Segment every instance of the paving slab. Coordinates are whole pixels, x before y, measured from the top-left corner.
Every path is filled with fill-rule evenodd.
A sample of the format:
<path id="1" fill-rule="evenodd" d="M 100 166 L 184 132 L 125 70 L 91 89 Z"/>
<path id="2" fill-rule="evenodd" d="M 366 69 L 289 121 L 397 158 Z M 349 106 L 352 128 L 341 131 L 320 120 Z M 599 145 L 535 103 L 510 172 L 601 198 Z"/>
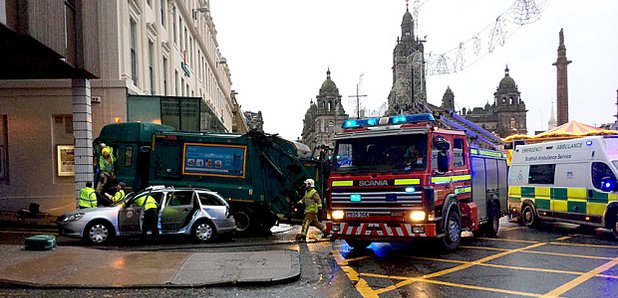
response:
<path id="1" fill-rule="evenodd" d="M 0 245 L 0 284 L 7 286 L 72 288 L 121 288 L 144 287 L 190 287 L 216 285 L 251 283 L 275 283 L 296 280 L 300 275 L 300 265 L 298 251 L 286 250 L 232 252 L 199 252 L 145 251 L 134 252 L 126 251 L 102 250 L 84 247 L 59 247 L 51 251 L 26 251 L 18 245 Z"/>

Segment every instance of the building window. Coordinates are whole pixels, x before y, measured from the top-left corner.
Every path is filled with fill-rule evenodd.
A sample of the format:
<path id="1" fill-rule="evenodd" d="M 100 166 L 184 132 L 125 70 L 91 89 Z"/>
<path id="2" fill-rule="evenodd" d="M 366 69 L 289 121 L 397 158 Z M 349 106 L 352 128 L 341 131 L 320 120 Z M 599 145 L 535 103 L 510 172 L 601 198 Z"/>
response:
<path id="1" fill-rule="evenodd" d="M 154 95 L 156 91 L 155 90 L 155 81 L 154 62 L 155 58 L 154 57 L 154 46 L 153 42 L 150 40 L 148 41 L 149 59 L 149 73 L 150 87 L 150 91 L 151 95 Z"/>
<path id="2" fill-rule="evenodd" d="M 70 63 L 76 63 L 76 36 L 77 32 L 76 27 L 76 11 L 75 0 L 65 0 L 65 33 L 66 31 L 65 38 L 66 57 Z"/>
<path id="3" fill-rule="evenodd" d="M 138 76 L 137 71 L 138 67 L 137 54 L 137 22 L 131 18 L 130 21 L 130 52 L 131 68 L 131 72 L 132 78 L 134 85 L 138 85 Z"/>
<path id="4" fill-rule="evenodd" d="M 174 95 L 178 96 L 179 94 L 179 74 L 177 70 L 176 69 L 174 73 L 175 75 L 174 79 L 175 87 L 175 91 Z"/>
<path id="5" fill-rule="evenodd" d="M 8 181 L 8 145 L 7 147 L 8 138 L 7 115 L 0 115 L 0 181 Z"/>
<path id="6" fill-rule="evenodd" d="M 166 5 L 166 0 L 161 0 L 160 3 L 160 9 L 161 23 L 162 27 L 166 27 L 166 17 L 167 19 L 166 9 L 167 3 Z"/>
<path id="7" fill-rule="evenodd" d="M 173 40 L 176 45 L 177 42 L 177 34 L 178 36 L 177 30 L 176 13 L 176 9 L 177 8 L 173 7 L 173 16 L 172 14 L 173 20 L 172 18 L 173 26 Z"/>
<path id="8" fill-rule="evenodd" d="M 169 95 L 168 92 L 168 61 L 166 57 L 163 57 L 163 64 L 162 62 L 163 68 L 163 94 L 165 95 Z"/>

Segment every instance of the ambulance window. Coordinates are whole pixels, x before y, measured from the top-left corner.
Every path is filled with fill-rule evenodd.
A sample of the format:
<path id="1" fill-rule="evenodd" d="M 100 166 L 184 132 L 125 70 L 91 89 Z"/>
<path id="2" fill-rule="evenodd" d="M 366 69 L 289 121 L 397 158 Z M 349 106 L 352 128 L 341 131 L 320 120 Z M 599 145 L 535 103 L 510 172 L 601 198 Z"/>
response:
<path id="1" fill-rule="evenodd" d="M 464 140 L 459 138 L 455 138 L 454 141 L 453 151 L 454 157 L 454 166 L 463 166 L 465 165 L 464 146 Z"/>
<path id="2" fill-rule="evenodd" d="M 593 162 L 592 167 L 592 182 L 594 187 L 598 189 L 601 189 L 602 184 L 602 180 L 605 178 L 609 178 L 615 181 L 616 181 L 615 175 L 614 174 L 607 164 L 600 162 Z"/>
<path id="3" fill-rule="evenodd" d="M 530 166 L 528 183 L 533 184 L 554 184 L 555 168 L 556 164 L 544 164 L 540 165 L 532 165 Z"/>

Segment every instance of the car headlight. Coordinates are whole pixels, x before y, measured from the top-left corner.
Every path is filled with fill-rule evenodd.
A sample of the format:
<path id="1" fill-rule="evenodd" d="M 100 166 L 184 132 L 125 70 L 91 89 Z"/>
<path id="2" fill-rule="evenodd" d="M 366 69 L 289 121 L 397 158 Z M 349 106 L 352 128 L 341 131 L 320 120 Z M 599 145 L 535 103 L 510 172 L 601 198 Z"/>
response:
<path id="1" fill-rule="evenodd" d="M 410 214 L 410 220 L 413 221 L 417 222 L 418 221 L 422 221 L 424 220 L 426 215 L 424 211 L 412 211 Z"/>
<path id="2" fill-rule="evenodd" d="M 339 220 L 344 218 L 344 211 L 340 210 L 335 210 L 331 213 L 333 221 L 334 220 Z"/>
<path id="3" fill-rule="evenodd" d="M 65 217 L 63 221 L 66 222 L 71 222 L 76 221 L 80 219 L 84 216 L 84 213 L 78 213 Z"/>

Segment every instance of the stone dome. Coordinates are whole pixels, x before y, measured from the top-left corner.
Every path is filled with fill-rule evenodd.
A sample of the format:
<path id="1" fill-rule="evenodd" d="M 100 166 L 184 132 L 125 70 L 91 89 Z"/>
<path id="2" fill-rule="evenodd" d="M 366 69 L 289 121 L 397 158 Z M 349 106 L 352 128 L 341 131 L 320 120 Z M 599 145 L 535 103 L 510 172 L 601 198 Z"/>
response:
<path id="1" fill-rule="evenodd" d="M 331 79 L 330 74 L 330 70 L 328 70 L 327 73 L 327 78 L 323 83 L 321 87 L 319 92 L 320 94 L 327 93 L 338 93 L 338 90 L 336 84 Z"/>
<path id="2" fill-rule="evenodd" d="M 509 70 L 508 65 L 505 70 L 505 77 L 500 81 L 498 89 L 515 89 L 518 87 L 517 86 L 514 80 L 509 74 Z"/>

